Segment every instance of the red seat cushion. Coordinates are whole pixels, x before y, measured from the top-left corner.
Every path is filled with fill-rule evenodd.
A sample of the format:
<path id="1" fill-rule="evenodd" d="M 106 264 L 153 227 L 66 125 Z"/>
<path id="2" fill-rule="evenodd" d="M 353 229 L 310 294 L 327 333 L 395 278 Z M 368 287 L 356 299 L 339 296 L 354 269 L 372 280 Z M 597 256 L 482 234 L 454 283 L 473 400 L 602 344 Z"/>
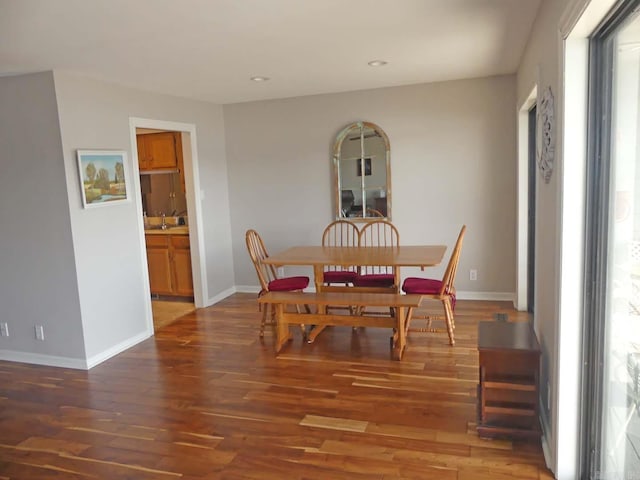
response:
<path id="1" fill-rule="evenodd" d="M 368 287 L 390 287 L 394 285 L 395 278 L 393 274 L 370 274 L 366 275 L 358 275 L 355 280 L 354 283 L 355 286 Z"/>
<path id="2" fill-rule="evenodd" d="M 402 290 L 410 294 L 436 294 L 439 292 L 442 285 L 442 281 L 440 280 L 412 277 L 410 277 L 405 279 L 402 286 Z"/>
<path id="3" fill-rule="evenodd" d="M 342 270 L 340 271 L 325 271 L 323 278 L 325 283 L 353 283 L 357 276 L 357 272 L 351 271 Z"/>
<path id="4" fill-rule="evenodd" d="M 416 294 L 429 295 L 438 294 L 442 286 L 442 280 L 413 277 L 408 277 L 403 281 L 402 290 L 408 294 Z M 452 295 L 452 308 L 455 308 L 456 299 L 455 295 Z"/>
<path id="5" fill-rule="evenodd" d="M 294 276 L 292 277 L 287 277 L 274 280 L 268 283 L 268 291 L 285 291 L 302 290 L 308 286 L 309 282 L 309 278 L 305 276 Z"/>

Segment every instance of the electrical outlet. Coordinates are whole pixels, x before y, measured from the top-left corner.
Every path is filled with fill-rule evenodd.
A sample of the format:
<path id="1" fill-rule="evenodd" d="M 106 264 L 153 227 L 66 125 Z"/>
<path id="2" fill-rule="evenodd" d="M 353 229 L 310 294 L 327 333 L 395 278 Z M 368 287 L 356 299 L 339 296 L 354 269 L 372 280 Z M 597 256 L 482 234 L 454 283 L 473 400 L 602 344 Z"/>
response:
<path id="1" fill-rule="evenodd" d="M 43 326 L 39 325 L 36 325 L 35 328 L 35 336 L 37 340 L 44 341 L 44 333 Z"/>
<path id="2" fill-rule="evenodd" d="M 8 323 L 7 322 L 3 322 L 1 323 L 0 324 L 0 336 L 5 337 L 9 337 Z"/>
<path id="3" fill-rule="evenodd" d="M 469 273 L 469 279 L 472 281 L 476 281 L 477 279 L 477 270 L 475 269 L 471 269 Z"/>

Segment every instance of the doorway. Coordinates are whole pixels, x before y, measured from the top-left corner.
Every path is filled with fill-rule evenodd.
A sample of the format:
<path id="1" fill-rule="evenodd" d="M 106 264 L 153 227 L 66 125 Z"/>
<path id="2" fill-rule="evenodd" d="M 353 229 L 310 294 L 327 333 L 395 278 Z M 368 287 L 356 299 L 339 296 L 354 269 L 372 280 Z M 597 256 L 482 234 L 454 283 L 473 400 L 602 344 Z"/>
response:
<path id="1" fill-rule="evenodd" d="M 534 303 L 535 271 L 535 230 L 536 208 L 536 117 L 537 85 L 534 86 L 520 107 L 518 113 L 518 187 L 517 254 L 517 285 L 515 299 L 515 305 L 518 311 L 533 312 Z"/>
<path id="2" fill-rule="evenodd" d="M 154 332 L 172 323 L 185 314 L 194 310 L 193 293 L 193 278 L 189 245 L 188 218 L 186 204 L 186 183 L 184 179 L 184 152 L 182 146 L 182 133 L 177 131 L 137 128 L 136 133 L 145 238 L 154 330 Z"/>
<path id="3" fill-rule="evenodd" d="M 160 277 L 179 282 L 177 297 L 189 296 L 184 288 L 184 280 L 188 278 L 192 291 L 190 302 L 176 301 L 175 295 L 164 296 L 174 292 L 163 288 L 159 290 L 162 294 L 153 299 L 150 294 L 147 306 L 147 328 L 150 336 L 155 332 L 154 317 L 159 328 L 189 311 L 206 306 L 206 266 L 199 190 L 196 187 L 199 183 L 195 125 L 141 118 L 130 118 L 130 134 L 132 147 L 132 153 L 134 168 L 134 199 L 140 212 L 139 221 L 140 243 L 144 258 L 144 267 L 141 275 L 146 281 L 147 291 L 151 292 L 151 275 L 158 273 L 150 271 L 148 267 L 151 256 L 163 257 L 166 262 L 175 261 L 173 272 L 161 272 Z M 171 210 L 159 217 L 145 219 L 144 215 L 146 200 L 143 201 L 143 189 L 140 174 L 148 165 L 144 166 L 145 159 L 139 157 L 137 134 L 144 132 L 150 133 L 169 132 L 176 134 L 181 144 L 181 152 L 183 162 L 180 181 L 174 180 L 174 185 L 182 182 L 186 206 L 185 212 L 178 210 L 179 202 L 173 199 Z M 183 235 L 172 238 L 175 231 L 161 229 L 163 224 L 185 223 L 180 225 Z M 152 236 L 146 235 L 146 231 L 154 222 L 161 231 Z M 149 237 L 158 250 L 148 249 Z M 172 215 L 168 217 L 167 213 L 184 215 Z M 190 271 L 187 277 L 187 266 Z M 157 208 L 152 213 L 159 212 Z"/>
<path id="4" fill-rule="evenodd" d="M 527 312 L 534 313 L 535 287 L 535 234 L 536 212 L 536 179 L 537 169 L 536 158 L 537 108 L 535 103 L 528 112 L 528 215 L 527 267 Z"/>

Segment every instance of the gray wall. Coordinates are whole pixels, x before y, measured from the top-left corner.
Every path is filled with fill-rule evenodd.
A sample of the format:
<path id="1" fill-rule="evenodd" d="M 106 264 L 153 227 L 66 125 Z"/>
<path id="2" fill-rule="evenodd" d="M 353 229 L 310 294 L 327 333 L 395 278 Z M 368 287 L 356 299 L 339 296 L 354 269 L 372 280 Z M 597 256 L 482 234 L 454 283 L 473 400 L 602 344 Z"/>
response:
<path id="1" fill-rule="evenodd" d="M 334 140 L 339 131 L 351 122 L 363 120 L 378 124 L 389 135 L 391 150 L 393 222 L 399 228 L 402 244 L 441 243 L 452 246 L 463 222 L 468 226 L 457 282 L 458 290 L 483 298 L 511 298 L 515 289 L 516 171 L 515 76 L 501 76 L 488 78 L 228 105 L 224 107 L 236 283 L 239 287 L 256 287 L 257 279 L 244 245 L 244 231 L 253 227 L 261 233 L 269 250 L 274 252 L 293 245 L 318 245 L 324 228 L 333 218 L 333 175 L 331 155 Z M 478 280 L 472 283 L 468 277 L 470 268 L 478 269 Z M 303 272 L 311 274 L 309 269 L 288 268 L 286 273 Z M 427 273 L 436 276 L 442 275 L 443 266 Z M 403 275 L 426 273 L 403 268 Z"/>
<path id="2" fill-rule="evenodd" d="M 143 334 L 146 328 L 144 312 L 149 293 L 144 288 L 141 273 L 146 266 L 139 236 L 139 228 L 142 213 L 134 202 L 93 209 L 82 209 L 76 149 L 107 149 L 126 150 L 130 161 L 132 157 L 129 121 L 131 117 L 195 124 L 201 189 L 204 196 L 202 203 L 206 267 L 209 291 L 204 293 L 207 299 L 233 287 L 234 279 L 231 255 L 230 226 L 222 108 L 215 105 L 140 91 L 60 72 L 54 72 L 62 138 L 62 150 L 68 188 L 68 206 L 72 228 L 86 352 L 89 359 Z M 127 167 L 129 175 L 133 178 L 133 166 L 131 160 Z"/>
<path id="3" fill-rule="evenodd" d="M 0 322 L 8 322 L 10 337 L 0 337 L 0 358 L 20 359 L 22 354 L 40 357 L 43 362 L 78 367 L 85 356 L 78 289 L 76 277 L 71 226 L 65 178 L 65 165 L 62 151 L 53 75 L 49 73 L 0 78 L 0 167 L 0 303 L 1 307 Z M 34 333 L 35 324 L 44 326 L 45 342 L 36 341 Z"/>

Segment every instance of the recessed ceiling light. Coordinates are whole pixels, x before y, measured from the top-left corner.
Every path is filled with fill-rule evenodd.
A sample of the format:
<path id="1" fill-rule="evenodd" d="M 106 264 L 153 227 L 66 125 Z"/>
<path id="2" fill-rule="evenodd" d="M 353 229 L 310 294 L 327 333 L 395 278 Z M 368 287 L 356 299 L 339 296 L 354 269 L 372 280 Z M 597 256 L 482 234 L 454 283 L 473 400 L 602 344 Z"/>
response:
<path id="1" fill-rule="evenodd" d="M 249 79 L 255 82 L 261 82 L 268 81 L 269 79 L 269 77 L 259 76 L 254 76 Z"/>
<path id="2" fill-rule="evenodd" d="M 374 67 L 383 66 L 387 64 L 387 62 L 383 60 L 375 60 L 368 62 L 368 65 Z"/>

